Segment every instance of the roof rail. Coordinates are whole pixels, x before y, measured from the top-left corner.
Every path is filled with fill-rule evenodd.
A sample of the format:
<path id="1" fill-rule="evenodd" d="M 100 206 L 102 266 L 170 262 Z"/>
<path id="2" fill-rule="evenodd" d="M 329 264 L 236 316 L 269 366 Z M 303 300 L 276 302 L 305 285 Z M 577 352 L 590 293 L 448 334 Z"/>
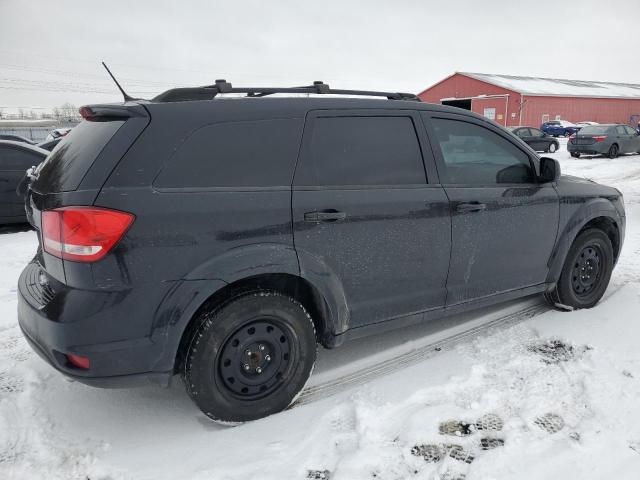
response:
<path id="1" fill-rule="evenodd" d="M 313 85 L 308 86 L 276 88 L 250 87 L 233 87 L 232 84 L 224 80 L 216 80 L 214 85 L 198 87 L 175 88 L 166 91 L 153 98 L 151 102 L 174 102 L 196 100 L 210 100 L 222 93 L 244 93 L 248 97 L 261 97 L 278 93 L 313 94 L 325 94 L 359 96 L 368 96 L 385 97 L 391 100 L 400 100 L 421 101 L 416 95 L 411 93 L 389 92 L 354 90 L 332 89 L 326 84 L 321 81 L 314 81 Z"/>

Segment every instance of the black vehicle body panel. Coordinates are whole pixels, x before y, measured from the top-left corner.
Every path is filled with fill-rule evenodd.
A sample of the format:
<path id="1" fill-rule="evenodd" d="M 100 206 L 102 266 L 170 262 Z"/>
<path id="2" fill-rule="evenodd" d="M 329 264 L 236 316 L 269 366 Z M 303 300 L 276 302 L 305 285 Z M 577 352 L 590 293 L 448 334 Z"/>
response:
<path id="1" fill-rule="evenodd" d="M 27 169 L 40 163 L 44 160 L 48 152 L 31 144 L 3 139 L 0 143 L 0 224 L 26 223 L 27 219 L 25 209 L 24 198 L 18 194 L 16 190 L 26 176 Z"/>
<path id="2" fill-rule="evenodd" d="M 208 299 L 238 282 L 267 275 L 281 275 L 302 280 L 316 293 L 326 313 L 324 330 L 317 333 L 325 346 L 334 347 L 351 338 L 425 321 L 552 288 L 573 238 L 588 221 L 600 215 L 610 217 L 624 233 L 624 213 L 619 192 L 614 189 L 563 177 L 556 183 L 502 186 L 489 189 L 440 184 L 441 154 L 429 129 L 429 115 L 459 116 L 482 125 L 513 143 L 528 155 L 535 171 L 540 160 L 528 146 L 485 118 L 455 108 L 404 101 L 339 98 L 264 98 L 164 103 L 131 103 L 108 107 L 111 116 L 120 108 L 128 110 L 125 123 L 101 151 L 75 191 L 39 192 L 35 183 L 27 197 L 27 214 L 40 235 L 41 211 L 68 205 L 91 205 L 130 212 L 137 218 L 117 246 L 98 262 L 88 264 L 62 260 L 40 250 L 19 279 L 19 322 L 26 336 L 44 358 L 60 371 L 83 382 L 101 386 L 118 386 L 150 381 L 165 383 L 174 371 L 180 346 L 195 314 Z M 400 188 L 349 186 L 322 188 L 296 184 L 313 117 L 346 114 L 353 115 L 398 115 L 412 118 L 424 161 L 425 183 Z M 230 187 L 159 186 L 159 174 L 202 127 L 214 125 L 275 120 L 285 120 L 296 146 L 285 185 Z M 308 222 L 303 214 L 316 211 L 344 211 L 346 218 L 334 223 Z M 92 369 L 84 372 L 65 363 L 64 353 L 90 356 Z M 481 201 L 489 207 L 483 212 L 456 213 L 457 203 Z M 518 272 L 513 264 L 515 258 L 523 260 L 524 269 Z M 466 277 L 470 263 L 479 269 Z M 258 141 L 248 136 L 247 144 Z"/>

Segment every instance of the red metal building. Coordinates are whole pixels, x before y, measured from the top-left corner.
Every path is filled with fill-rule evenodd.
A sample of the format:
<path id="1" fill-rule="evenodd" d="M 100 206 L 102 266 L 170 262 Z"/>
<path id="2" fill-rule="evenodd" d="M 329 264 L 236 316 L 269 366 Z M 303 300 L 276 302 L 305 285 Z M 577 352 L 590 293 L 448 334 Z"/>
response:
<path id="1" fill-rule="evenodd" d="M 636 127 L 640 119 L 640 84 L 630 84 L 512 76 L 461 72 L 457 72 L 418 94 L 422 101 L 450 105 L 471 110 L 506 126 L 516 126 L 520 125 L 537 126 L 548 120 L 560 119 L 572 122 L 591 121 L 602 123 L 625 123 Z"/>

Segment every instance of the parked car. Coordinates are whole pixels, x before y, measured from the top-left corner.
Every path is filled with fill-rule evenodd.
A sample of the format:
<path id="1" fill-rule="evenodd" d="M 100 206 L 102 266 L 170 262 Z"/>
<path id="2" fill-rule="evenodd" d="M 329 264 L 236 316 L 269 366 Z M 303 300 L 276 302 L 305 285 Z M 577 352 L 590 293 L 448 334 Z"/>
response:
<path id="1" fill-rule="evenodd" d="M 584 121 L 580 122 L 576 122 L 576 125 L 582 128 L 583 127 L 588 126 L 599 125 L 599 123 L 598 122 L 588 121 Z"/>
<path id="2" fill-rule="evenodd" d="M 170 90 L 149 101 L 82 107 L 83 122 L 67 135 L 37 171 L 26 197 L 29 219 L 38 232 L 41 247 L 18 281 L 18 314 L 20 326 L 34 349 L 57 370 L 85 384 L 115 386 L 154 382 L 166 385 L 175 373 L 182 374 L 188 394 L 209 418 L 231 424 L 256 419 L 287 409 L 305 385 L 315 364 L 317 344 L 334 349 L 349 340 L 532 294 L 543 294 L 551 304 L 564 308 L 591 308 L 602 298 L 623 242 L 626 223 L 622 195 L 616 189 L 572 177 L 561 177 L 557 160 L 539 157 L 525 144 L 485 117 L 456 108 L 420 103 L 414 95 L 382 92 L 335 91 L 324 84 L 291 89 L 233 88 L 222 80 L 212 86 Z M 220 99 L 220 92 L 247 93 L 247 98 Z M 319 94 L 303 97 L 268 97 L 272 93 Z M 382 98 L 350 98 L 359 95 Z"/>
<path id="3" fill-rule="evenodd" d="M 640 153 L 640 133 L 628 125 L 618 124 L 601 125 L 584 127 L 578 133 L 571 136 L 567 145 L 568 150 L 572 157 L 578 158 L 582 154 L 589 154 L 594 155 L 599 154 L 608 156 L 610 158 L 616 158 L 619 154 L 634 153 Z"/>
<path id="4" fill-rule="evenodd" d="M 59 128 L 51 130 L 47 136 L 45 140 L 46 141 L 57 139 L 65 136 L 73 129 L 68 127 L 63 127 L 65 128 Z"/>
<path id="5" fill-rule="evenodd" d="M 33 141 L 21 136 L 12 134 L 0 134 L 0 140 L 6 140 L 11 141 L 20 142 L 32 145 L 36 144 Z"/>
<path id="6" fill-rule="evenodd" d="M 25 175 L 27 169 L 42 162 L 49 152 L 26 143 L 7 140 L 0 140 L 0 224 L 23 223 L 27 222 L 25 211 L 24 199 L 16 194 L 16 188 Z"/>
<path id="7" fill-rule="evenodd" d="M 63 137 L 58 137 L 58 138 L 51 140 L 47 140 L 43 142 L 37 144 L 38 147 L 46 150 L 49 151 L 53 150 L 57 144 L 61 141 Z"/>
<path id="8" fill-rule="evenodd" d="M 552 120 L 554 121 L 549 121 L 542 124 L 541 130 L 547 134 L 556 137 L 563 136 L 567 137 L 579 131 L 581 127 L 570 122 L 563 120 Z"/>
<path id="9" fill-rule="evenodd" d="M 552 153 L 557 151 L 559 147 L 559 141 L 535 127 L 521 127 L 509 127 L 508 129 L 530 146 L 533 150 Z"/>

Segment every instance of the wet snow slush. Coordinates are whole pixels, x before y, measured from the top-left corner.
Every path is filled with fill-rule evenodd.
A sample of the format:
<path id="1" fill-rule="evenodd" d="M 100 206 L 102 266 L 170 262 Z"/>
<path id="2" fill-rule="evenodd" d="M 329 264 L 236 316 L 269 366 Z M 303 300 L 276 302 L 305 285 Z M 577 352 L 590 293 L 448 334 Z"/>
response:
<path id="1" fill-rule="evenodd" d="M 284 413 L 233 428 L 212 424 L 189 400 L 178 378 L 169 389 L 152 387 L 124 390 L 100 390 L 66 380 L 30 351 L 16 324 L 16 286 L 19 273 L 36 251 L 35 233 L 4 228 L 0 238 L 0 479 L 76 479 L 80 480 L 161 479 L 366 479 L 371 480 L 418 479 L 637 479 L 640 466 L 640 254 L 640 155 L 610 159 L 599 157 L 570 159 L 564 141 L 556 155 L 565 173 L 587 177 L 619 188 L 625 195 L 628 225 L 624 248 L 604 299 L 595 309 L 566 313 L 549 310 L 538 296 L 345 344 L 337 350 L 320 352 L 316 372 L 295 405 Z"/>

